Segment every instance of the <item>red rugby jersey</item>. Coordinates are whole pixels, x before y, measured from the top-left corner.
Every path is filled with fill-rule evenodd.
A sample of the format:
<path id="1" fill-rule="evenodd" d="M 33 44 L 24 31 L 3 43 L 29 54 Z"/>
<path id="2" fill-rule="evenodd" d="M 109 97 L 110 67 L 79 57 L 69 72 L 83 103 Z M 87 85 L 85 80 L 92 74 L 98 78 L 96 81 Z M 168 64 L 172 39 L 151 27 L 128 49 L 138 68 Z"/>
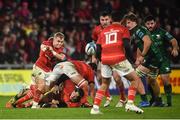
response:
<path id="1" fill-rule="evenodd" d="M 51 52 L 47 50 L 48 51 L 44 51 L 40 50 L 39 58 L 37 60 L 35 64 L 35 65 L 39 67 L 46 72 L 48 72 L 52 71 L 53 68 L 55 64 L 57 59 L 55 58 Z M 58 49 L 54 48 L 53 47 L 52 41 L 48 40 L 47 41 L 43 41 L 43 42 L 42 44 L 47 46 L 51 46 L 55 52 L 59 53 L 63 53 L 63 49 L 64 49 L 63 47 Z"/>
<path id="2" fill-rule="evenodd" d="M 92 39 L 96 42 L 98 39 L 99 34 L 100 34 L 103 29 L 104 28 L 100 25 L 97 26 L 96 25 L 92 32 L 92 36 L 91 34 Z"/>
<path id="3" fill-rule="evenodd" d="M 101 56 L 101 60 L 103 64 L 109 65 L 113 65 L 122 61 L 126 59 L 125 54 L 123 43 L 123 38 L 130 38 L 130 34 L 128 29 L 123 26 L 119 24 L 112 24 L 102 30 L 98 38 L 97 44 L 100 44 L 102 48 Z"/>

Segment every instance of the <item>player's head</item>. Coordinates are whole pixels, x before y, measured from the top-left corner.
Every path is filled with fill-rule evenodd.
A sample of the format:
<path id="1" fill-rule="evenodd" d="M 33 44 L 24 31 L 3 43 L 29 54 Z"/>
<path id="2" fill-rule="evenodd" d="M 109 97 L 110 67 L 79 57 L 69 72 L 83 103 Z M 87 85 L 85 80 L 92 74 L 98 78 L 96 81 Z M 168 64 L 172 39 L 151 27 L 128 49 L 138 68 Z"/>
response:
<path id="1" fill-rule="evenodd" d="M 154 17 L 155 16 L 149 15 L 145 17 L 144 21 L 145 25 L 149 30 L 149 31 L 153 31 L 155 29 L 156 25 L 156 21 Z"/>
<path id="2" fill-rule="evenodd" d="M 70 101 L 73 102 L 80 102 L 81 98 L 84 96 L 84 93 L 82 89 L 80 88 L 75 88 L 75 90 L 71 93 L 70 97 Z"/>
<path id="3" fill-rule="evenodd" d="M 126 28 L 127 26 L 129 30 L 132 30 L 135 26 L 136 28 L 136 26 L 138 23 L 138 19 L 136 15 L 132 13 L 125 15 L 124 18 L 126 26 Z"/>
<path id="4" fill-rule="evenodd" d="M 52 36 L 48 38 L 48 40 L 53 41 L 54 38 Z"/>
<path id="5" fill-rule="evenodd" d="M 111 24 L 111 13 L 107 11 L 102 11 L 100 14 L 100 18 L 99 16 L 101 26 L 104 28 Z"/>
<path id="6" fill-rule="evenodd" d="M 112 12 L 112 21 L 115 22 L 121 22 L 122 19 L 124 15 L 124 12 L 116 11 L 114 12 Z"/>
<path id="7" fill-rule="evenodd" d="M 64 44 L 64 39 L 65 37 L 63 33 L 59 32 L 58 32 L 54 34 L 53 39 L 53 47 L 58 48 L 62 47 Z"/>

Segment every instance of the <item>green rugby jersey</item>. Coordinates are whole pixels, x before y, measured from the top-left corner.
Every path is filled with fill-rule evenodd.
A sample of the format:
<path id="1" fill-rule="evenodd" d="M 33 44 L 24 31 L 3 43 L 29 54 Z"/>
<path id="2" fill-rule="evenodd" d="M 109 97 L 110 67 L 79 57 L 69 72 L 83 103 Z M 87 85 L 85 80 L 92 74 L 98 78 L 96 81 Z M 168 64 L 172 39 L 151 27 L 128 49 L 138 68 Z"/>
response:
<path id="1" fill-rule="evenodd" d="M 131 35 L 131 40 L 134 40 L 137 45 L 137 46 L 140 50 L 142 53 L 143 49 L 144 41 L 142 40 L 145 35 L 148 35 L 152 41 L 153 43 L 152 43 L 148 52 L 145 57 L 145 58 L 150 57 L 156 57 L 157 60 L 161 62 L 163 59 L 163 57 L 160 51 L 160 50 L 156 44 L 152 44 L 154 43 L 155 40 L 151 37 L 151 33 L 143 26 L 138 26 L 138 25 L 130 31 Z"/>
<path id="2" fill-rule="evenodd" d="M 158 47 L 160 51 L 163 56 L 168 56 L 167 52 L 168 54 L 169 52 L 167 50 L 168 44 L 169 46 L 169 41 L 173 39 L 173 36 L 167 32 L 163 29 L 159 27 L 160 28 L 157 28 L 151 32 L 151 36 L 154 41 L 154 44 Z"/>

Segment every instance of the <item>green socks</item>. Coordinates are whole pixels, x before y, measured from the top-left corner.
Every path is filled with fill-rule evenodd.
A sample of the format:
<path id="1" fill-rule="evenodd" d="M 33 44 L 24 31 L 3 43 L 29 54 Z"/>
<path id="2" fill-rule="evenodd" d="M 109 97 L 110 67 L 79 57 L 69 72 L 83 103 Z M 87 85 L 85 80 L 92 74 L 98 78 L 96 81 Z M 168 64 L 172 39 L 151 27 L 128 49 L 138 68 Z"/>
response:
<path id="1" fill-rule="evenodd" d="M 168 106 L 172 106 L 172 88 L 171 84 L 167 84 L 169 85 L 164 85 L 164 90 L 167 98 L 167 102 Z"/>

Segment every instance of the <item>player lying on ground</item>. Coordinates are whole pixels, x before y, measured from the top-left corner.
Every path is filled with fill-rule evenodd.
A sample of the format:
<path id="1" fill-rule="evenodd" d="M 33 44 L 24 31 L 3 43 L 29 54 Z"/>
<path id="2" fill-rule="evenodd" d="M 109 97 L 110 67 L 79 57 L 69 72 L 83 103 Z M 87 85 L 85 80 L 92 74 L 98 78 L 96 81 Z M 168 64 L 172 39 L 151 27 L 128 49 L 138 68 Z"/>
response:
<path id="1" fill-rule="evenodd" d="M 92 93 L 91 95 L 94 95 L 94 72 L 91 68 L 90 66 L 85 63 L 81 61 L 67 61 L 65 62 L 61 62 L 57 64 L 54 68 L 52 73 L 51 73 L 49 77 L 45 78 L 44 81 L 46 83 L 44 88 L 43 89 L 46 90 L 45 88 L 49 88 L 50 83 L 57 80 L 64 74 L 68 76 L 72 81 L 73 82 L 78 86 L 76 87 L 82 88 L 84 92 L 84 95 L 82 99 L 81 98 L 81 103 L 86 105 L 90 105 L 87 99 L 88 95 L 88 81 L 90 85 L 91 94 Z M 37 102 L 33 105 L 34 107 L 32 108 L 38 108 L 38 104 Z M 94 99 L 94 96 L 93 97 Z"/>
<path id="2" fill-rule="evenodd" d="M 74 83 L 70 80 L 68 80 L 70 79 L 66 80 L 58 86 L 53 86 L 53 88 L 44 95 L 39 103 L 39 106 L 42 107 L 78 107 L 89 107 L 91 106 L 83 105 L 80 102 L 80 101 L 84 94 L 83 90 L 79 88 L 76 87 Z M 6 103 L 6 107 L 9 108 L 28 108 L 32 106 L 32 98 L 33 98 L 32 94 L 29 94 L 29 93 L 32 89 L 33 91 L 38 88 L 31 88 L 36 86 L 33 86 L 29 89 L 24 89 L 17 94 L 17 95 L 12 98 Z M 27 98 L 28 95 L 28 100 Z"/>

